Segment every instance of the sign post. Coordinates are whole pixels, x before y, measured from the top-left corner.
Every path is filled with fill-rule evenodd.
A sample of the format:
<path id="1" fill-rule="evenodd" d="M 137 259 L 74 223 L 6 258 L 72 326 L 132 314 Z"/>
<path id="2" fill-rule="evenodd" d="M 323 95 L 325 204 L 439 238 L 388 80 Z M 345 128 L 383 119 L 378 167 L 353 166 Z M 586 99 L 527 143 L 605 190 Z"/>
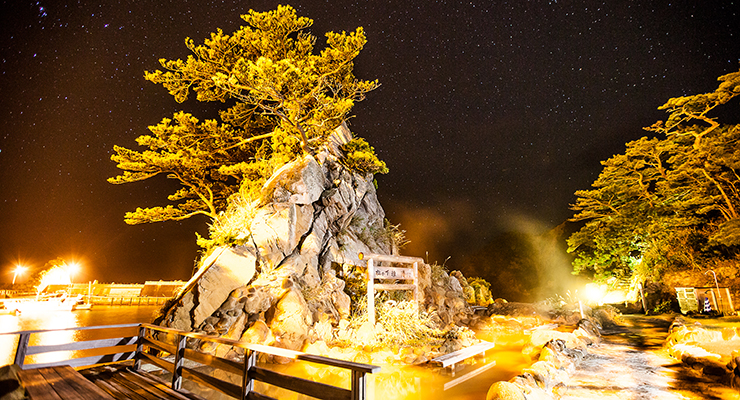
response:
<path id="1" fill-rule="evenodd" d="M 374 300 L 375 292 L 381 290 L 413 290 L 413 301 L 419 301 L 418 278 L 418 264 L 423 262 L 423 258 L 376 254 L 370 253 L 366 254 L 360 253 L 358 254 L 360 261 L 367 257 L 367 272 L 368 276 L 367 287 L 367 306 L 368 320 L 373 326 L 375 323 L 375 307 Z M 411 268 L 393 267 L 386 267 L 376 266 L 376 262 L 384 262 L 411 265 Z M 401 281 L 412 281 L 409 283 L 375 283 L 375 279 Z"/>

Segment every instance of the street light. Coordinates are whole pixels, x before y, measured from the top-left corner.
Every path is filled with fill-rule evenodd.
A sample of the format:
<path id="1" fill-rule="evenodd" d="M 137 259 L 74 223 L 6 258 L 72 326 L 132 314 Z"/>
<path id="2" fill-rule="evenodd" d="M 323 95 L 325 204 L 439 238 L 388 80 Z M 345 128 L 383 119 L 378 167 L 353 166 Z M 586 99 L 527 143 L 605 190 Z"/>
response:
<path id="1" fill-rule="evenodd" d="M 13 287 L 15 284 L 16 278 L 17 276 L 22 274 L 27 268 L 23 266 L 19 265 L 16 265 L 16 269 L 15 267 L 12 284 Z"/>
<path id="2" fill-rule="evenodd" d="M 72 279 L 75 273 L 77 273 L 80 268 L 78 263 L 75 262 L 67 264 L 67 272 L 69 276 L 70 282 L 71 283 L 72 283 Z"/>

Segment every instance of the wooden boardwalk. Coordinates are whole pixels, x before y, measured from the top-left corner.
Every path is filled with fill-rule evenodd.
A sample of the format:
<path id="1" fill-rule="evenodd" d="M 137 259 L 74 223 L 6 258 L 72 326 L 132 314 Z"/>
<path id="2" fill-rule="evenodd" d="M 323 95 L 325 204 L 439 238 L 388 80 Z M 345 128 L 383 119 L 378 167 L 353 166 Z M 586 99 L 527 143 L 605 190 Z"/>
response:
<path id="1" fill-rule="evenodd" d="M 121 400 L 128 399 L 137 399 L 149 400 L 160 399 L 183 400 L 204 400 L 203 398 L 188 391 L 182 388 L 177 391 L 170 388 L 169 384 L 150 374 L 142 370 L 134 370 L 129 367 L 121 366 L 104 366 L 80 371 L 83 376 L 106 392 L 112 398 Z"/>
<path id="2" fill-rule="evenodd" d="M 18 372 L 18 377 L 21 384 L 26 390 L 31 399 L 47 399 L 51 400 L 64 399 L 92 399 L 113 400 L 114 398 L 85 378 L 78 372 L 68 366 L 58 366 L 25 370 Z"/>
<path id="3" fill-rule="evenodd" d="M 182 389 L 178 391 L 171 389 L 167 383 L 144 371 L 136 371 L 125 365 L 114 365 L 112 366 L 103 366 L 77 371 L 68 366 L 47 367 L 20 371 L 18 375 L 20 382 L 25 388 L 30 398 L 34 400 L 38 399 L 59 400 L 76 399 L 123 400 L 129 399 L 140 400 L 155 400 L 159 399 L 176 400 L 205 400 L 199 396 Z"/>
<path id="4" fill-rule="evenodd" d="M 184 379 L 234 398 L 246 400 L 275 400 L 255 390 L 255 382 L 262 382 L 271 387 L 319 399 L 336 400 L 364 400 L 368 398 L 366 374 L 379 372 L 381 367 L 328 358 L 280 348 L 253 344 L 167 328 L 149 324 L 128 324 L 39 331 L 25 331 L 8 333 L 19 337 L 14 363 L 19 367 L 18 378 L 32 400 L 136 399 L 149 400 L 164 399 L 187 400 L 201 400 L 201 397 L 182 388 Z M 318 382 L 275 371 L 258 362 L 259 355 L 340 368 L 349 371 L 349 382 Z M 31 345 L 31 336 L 55 331 L 96 331 L 96 339 L 53 345 Z M 187 340 L 229 346 L 244 350 L 244 362 L 239 362 L 195 351 L 185 346 Z M 53 352 L 71 352 L 74 358 L 28 365 L 26 357 Z M 144 362 L 172 377 L 171 382 L 165 382 L 140 368 Z M 205 373 L 202 367 L 210 371 L 222 371 L 237 377 L 241 382 L 229 382 L 216 378 L 212 372 Z"/>

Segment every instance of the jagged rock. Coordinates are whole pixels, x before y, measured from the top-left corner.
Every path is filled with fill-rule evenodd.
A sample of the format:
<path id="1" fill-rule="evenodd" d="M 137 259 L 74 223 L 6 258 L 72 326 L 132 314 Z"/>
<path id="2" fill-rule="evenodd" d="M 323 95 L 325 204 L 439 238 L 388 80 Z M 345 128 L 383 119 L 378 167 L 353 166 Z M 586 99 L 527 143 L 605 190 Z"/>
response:
<path id="1" fill-rule="evenodd" d="M 601 339 L 601 335 L 598 326 L 592 321 L 588 319 L 581 319 L 578 323 L 576 328 L 573 332 L 574 335 L 580 339 L 587 345 L 598 344 Z"/>
<path id="2" fill-rule="evenodd" d="M 203 265 L 209 265 L 201 273 L 197 274 L 185 285 L 186 291 L 179 301 L 168 313 L 165 322 L 169 322 L 170 327 L 183 330 L 190 330 L 201 325 L 205 319 L 211 316 L 226 301 L 233 290 L 246 284 L 253 278 L 256 270 L 256 258 L 252 249 L 246 246 L 238 246 L 230 248 L 217 248 L 203 261 Z"/>
<path id="3" fill-rule="evenodd" d="M 227 332 L 220 336 L 228 339 L 235 340 L 239 340 L 241 337 L 244 330 L 247 318 L 247 314 L 242 312 L 238 317 L 234 318 L 234 321 L 230 325 Z M 232 346 L 222 345 L 218 345 L 215 351 L 215 355 L 218 357 L 225 357 L 232 350 Z"/>
<path id="4" fill-rule="evenodd" d="M 601 326 L 606 328 L 613 327 L 618 325 L 617 320 L 620 314 L 617 308 L 610 306 L 603 306 L 593 310 L 593 318 L 600 323 Z"/>
<path id="5" fill-rule="evenodd" d="M 268 310 L 272 305 L 274 301 L 271 291 L 266 287 L 257 287 L 251 286 L 247 288 L 246 293 L 240 300 L 243 305 L 242 307 L 245 312 L 249 314 L 259 314 Z"/>
<path id="6" fill-rule="evenodd" d="M 568 357 L 562 354 L 565 349 L 565 343 L 561 340 L 554 340 L 547 343 L 541 350 L 539 356 L 539 361 L 546 361 L 552 363 L 555 367 L 570 371 L 574 365 L 573 361 Z"/>
<path id="7" fill-rule="evenodd" d="M 300 292 L 292 287 L 278 302 L 276 306 L 274 315 L 270 321 L 268 321 L 272 331 L 276 337 L 276 341 L 280 342 L 284 348 L 299 350 L 303 347 L 304 342 L 307 338 L 309 327 L 313 325 L 313 321 L 308 306 Z"/>
<path id="8" fill-rule="evenodd" d="M 251 227 L 252 238 L 258 249 L 262 260 L 268 268 L 275 268 L 294 250 L 302 237 L 307 233 L 310 228 L 313 217 L 313 207 L 294 204 L 279 203 L 265 206 L 257 212 Z M 302 269 L 298 269 L 298 274 L 302 274 Z"/>
<path id="9" fill-rule="evenodd" d="M 265 184 L 263 191 L 263 198 L 274 203 L 290 203 L 304 205 L 311 204 L 318 200 L 324 191 L 326 184 L 326 179 L 321 167 L 313 156 L 308 156 L 296 160 L 283 166 L 277 171 L 273 175 Z"/>
<path id="10" fill-rule="evenodd" d="M 322 342 L 326 342 L 332 340 L 333 336 L 333 327 L 331 323 L 327 320 L 325 320 L 316 322 L 313 328 L 314 330 L 314 336 L 318 338 Z"/>
<path id="11" fill-rule="evenodd" d="M 538 315 L 538 312 L 534 305 L 530 303 L 526 303 L 506 302 L 506 300 L 501 299 L 497 299 L 488 306 L 487 315 L 497 315 L 520 316 L 527 316 Z"/>
<path id="12" fill-rule="evenodd" d="M 346 288 L 345 264 L 364 267 L 358 253 L 398 254 L 386 227 L 385 214 L 378 200 L 372 175 L 349 171 L 340 161 L 342 144 L 351 140 L 351 134 L 344 124 L 331 135 L 327 148 L 299 158 L 277 170 L 262 188 L 259 201 L 254 201 L 240 230 L 242 245 L 214 249 L 200 263 L 199 269 L 161 321 L 166 326 L 298 350 L 312 341 L 354 343 L 359 338 L 370 344 L 380 326 L 351 327 L 349 323 L 351 299 L 346 290 L 354 296 L 362 291 Z M 434 283 L 430 265 L 419 264 L 420 311 L 427 311 L 438 329 L 471 321 L 472 312 L 465 299 L 463 288 L 467 284 L 462 274 L 435 273 Z M 241 350 L 209 345 L 202 350 L 231 358 Z M 417 354 L 407 359 L 417 364 L 423 358 Z M 199 341 L 189 341 L 188 346 L 200 347 Z M 354 279 L 362 274 L 352 272 Z"/>
<path id="13" fill-rule="evenodd" d="M 241 341 L 257 344 L 261 344 L 268 345 L 274 343 L 274 337 L 270 328 L 265 322 L 261 320 L 257 320 L 244 332 L 240 338 Z"/>
<path id="14" fill-rule="evenodd" d="M 567 374 L 551 363 L 546 361 L 537 361 L 529 367 L 524 369 L 522 372 L 532 375 L 539 387 L 547 391 L 550 391 L 559 384 L 567 382 L 568 378 Z"/>
<path id="15" fill-rule="evenodd" d="M 430 288 L 432 284 L 431 279 L 431 266 L 427 264 L 422 264 L 417 266 L 417 271 L 419 275 L 418 280 L 419 289 L 420 293 L 424 293 Z"/>

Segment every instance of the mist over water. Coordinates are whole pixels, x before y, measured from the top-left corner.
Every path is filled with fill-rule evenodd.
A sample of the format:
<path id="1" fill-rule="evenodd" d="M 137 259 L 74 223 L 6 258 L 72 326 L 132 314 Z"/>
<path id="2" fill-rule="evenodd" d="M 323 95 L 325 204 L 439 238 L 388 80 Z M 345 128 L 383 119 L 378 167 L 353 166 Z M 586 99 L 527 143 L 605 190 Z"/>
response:
<path id="1" fill-rule="evenodd" d="M 585 285 L 585 280 L 572 275 L 572 256 L 568 254 L 566 240 L 575 228 L 575 224 L 565 222 L 555 227 L 551 222 L 543 222 L 529 213 L 515 211 L 493 203 L 486 207 L 476 206 L 474 202 L 461 199 L 430 199 L 427 203 L 410 205 L 395 199 L 383 199 L 389 220 L 405 231 L 409 243 L 401 250 L 401 254 L 425 258 L 426 263 L 444 265 L 448 271 L 460 270 L 466 278 L 480 277 L 491 283 L 493 298 L 503 298 L 509 301 L 536 302 L 557 295 L 565 296 L 568 291 L 572 293 Z M 490 213 L 482 214 L 480 209 L 487 209 Z"/>
<path id="2" fill-rule="evenodd" d="M 494 298 L 503 298 L 509 301 L 526 302 L 536 302 L 558 295 L 564 296 L 568 292 L 574 293 L 586 283 L 583 279 L 572 275 L 572 257 L 566 252 L 567 224 L 552 228 L 526 217 L 516 216 L 508 218 L 501 231 L 490 238 L 487 243 L 475 252 L 467 263 L 462 265 L 461 270 L 466 277 L 480 277 L 491 283 L 491 293 Z"/>

